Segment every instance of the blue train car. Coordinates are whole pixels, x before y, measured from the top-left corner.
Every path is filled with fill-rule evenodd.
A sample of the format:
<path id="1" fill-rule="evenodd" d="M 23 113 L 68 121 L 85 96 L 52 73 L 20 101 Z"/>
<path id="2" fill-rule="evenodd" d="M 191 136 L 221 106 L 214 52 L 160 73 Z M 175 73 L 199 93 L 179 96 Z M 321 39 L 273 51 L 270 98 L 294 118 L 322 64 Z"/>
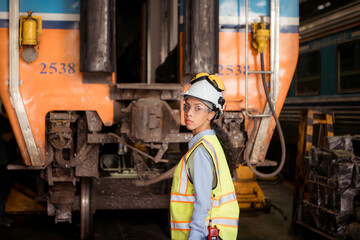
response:
<path id="1" fill-rule="evenodd" d="M 287 144 L 287 158 L 288 166 L 284 168 L 289 172 L 289 176 L 293 176 L 295 163 L 294 159 L 297 151 L 296 147 L 298 140 L 298 128 L 301 110 L 310 109 L 325 109 L 333 113 L 334 125 L 334 135 L 352 134 L 360 134 L 360 1 L 346 1 L 347 4 L 332 9 L 326 13 L 300 21 L 299 33 L 300 37 L 299 48 L 299 55 L 297 68 L 286 99 L 280 118 Z M 276 135 L 273 139 L 272 146 L 277 145 Z M 325 7 L 325 5 L 319 5 L 318 8 Z M 273 150 L 267 154 L 275 154 Z"/>

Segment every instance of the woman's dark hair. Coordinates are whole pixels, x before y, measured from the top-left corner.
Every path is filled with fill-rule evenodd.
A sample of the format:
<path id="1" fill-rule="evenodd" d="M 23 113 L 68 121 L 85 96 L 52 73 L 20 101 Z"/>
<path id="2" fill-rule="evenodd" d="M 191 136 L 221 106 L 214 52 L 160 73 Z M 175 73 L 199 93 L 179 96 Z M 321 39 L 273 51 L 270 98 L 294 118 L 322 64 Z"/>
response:
<path id="1" fill-rule="evenodd" d="M 211 121 L 211 128 L 215 131 L 216 135 L 218 138 L 220 143 L 223 148 L 225 155 L 230 171 L 230 172 L 233 177 L 233 174 L 236 168 L 236 155 L 235 150 L 226 132 L 217 124 L 213 121 Z"/>

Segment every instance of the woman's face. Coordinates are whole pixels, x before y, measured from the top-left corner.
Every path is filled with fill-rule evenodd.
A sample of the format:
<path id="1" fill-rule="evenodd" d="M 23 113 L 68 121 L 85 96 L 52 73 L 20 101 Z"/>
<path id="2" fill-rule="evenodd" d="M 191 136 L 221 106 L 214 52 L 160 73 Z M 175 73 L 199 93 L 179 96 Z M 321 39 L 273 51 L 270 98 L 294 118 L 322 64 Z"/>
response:
<path id="1" fill-rule="evenodd" d="M 210 124 L 211 121 L 215 115 L 215 111 L 208 111 L 209 109 L 205 104 L 196 98 L 190 97 L 185 100 L 184 114 L 185 118 L 185 122 L 187 129 L 191 130 L 193 133 L 195 135 L 199 133 L 204 130 L 211 129 Z"/>

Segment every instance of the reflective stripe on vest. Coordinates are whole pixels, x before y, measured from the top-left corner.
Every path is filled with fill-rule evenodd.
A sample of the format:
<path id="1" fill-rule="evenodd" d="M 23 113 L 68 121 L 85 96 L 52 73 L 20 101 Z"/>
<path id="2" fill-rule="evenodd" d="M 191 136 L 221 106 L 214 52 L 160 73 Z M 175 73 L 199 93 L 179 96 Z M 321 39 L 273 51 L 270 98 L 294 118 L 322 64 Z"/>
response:
<path id="1" fill-rule="evenodd" d="M 218 180 L 219 184 L 221 182 L 220 177 L 219 163 L 217 155 L 215 149 L 211 143 L 205 139 L 203 137 L 202 141 L 212 152 L 212 154 L 215 158 L 216 165 L 216 169 L 218 176 Z"/>
<path id="2" fill-rule="evenodd" d="M 185 196 L 188 186 L 188 181 L 187 177 L 188 179 L 186 172 L 186 168 L 185 164 L 186 165 L 185 157 L 184 155 L 181 168 L 180 177 L 179 192 L 180 194 L 184 194 Z"/>
<path id="3" fill-rule="evenodd" d="M 224 204 L 237 200 L 236 194 L 237 193 L 233 192 L 225 195 L 220 196 L 219 199 L 216 199 L 212 198 L 212 203 L 213 201 L 212 206 L 215 207 L 219 207 Z"/>
<path id="4" fill-rule="evenodd" d="M 238 219 L 236 218 L 213 218 L 212 221 L 212 225 L 221 225 L 226 227 L 230 227 L 237 228 L 238 226 Z"/>
<path id="5" fill-rule="evenodd" d="M 188 231 L 190 230 L 189 223 L 190 225 L 190 221 L 171 221 L 170 226 L 171 224 L 171 229 L 174 230 L 184 231 Z"/>
<path id="6" fill-rule="evenodd" d="M 194 203 L 195 201 L 195 196 L 193 195 L 187 195 L 177 194 L 171 193 L 171 202 L 181 202 Z"/>

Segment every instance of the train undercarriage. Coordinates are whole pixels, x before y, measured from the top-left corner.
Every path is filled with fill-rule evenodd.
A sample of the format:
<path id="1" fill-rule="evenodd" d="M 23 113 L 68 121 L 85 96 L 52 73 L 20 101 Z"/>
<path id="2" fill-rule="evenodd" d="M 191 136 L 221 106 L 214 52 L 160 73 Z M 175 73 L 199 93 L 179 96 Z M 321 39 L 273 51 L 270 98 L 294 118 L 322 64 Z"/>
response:
<path id="1" fill-rule="evenodd" d="M 111 97 L 117 101 L 118 111 L 116 116 L 117 124 L 110 127 L 105 127 L 96 111 L 54 111 L 49 113 L 46 118 L 46 143 L 45 168 L 41 173 L 41 177 L 46 181 L 48 186 L 47 209 L 48 215 L 55 217 L 55 222 L 72 222 L 72 211 L 80 210 L 81 220 L 81 237 L 85 239 L 91 236 L 92 215 L 99 209 L 147 209 L 168 208 L 171 179 L 174 168 L 187 147 L 187 143 L 192 137 L 192 133 L 180 127 L 180 114 L 179 109 L 181 102 L 182 85 L 164 84 L 156 87 L 143 84 L 118 84 L 113 86 Z M 232 140 L 240 152 L 244 145 L 246 133 L 241 131 L 243 120 L 242 114 L 238 112 L 226 112 L 224 116 L 219 123 L 231 136 L 238 136 Z"/>

